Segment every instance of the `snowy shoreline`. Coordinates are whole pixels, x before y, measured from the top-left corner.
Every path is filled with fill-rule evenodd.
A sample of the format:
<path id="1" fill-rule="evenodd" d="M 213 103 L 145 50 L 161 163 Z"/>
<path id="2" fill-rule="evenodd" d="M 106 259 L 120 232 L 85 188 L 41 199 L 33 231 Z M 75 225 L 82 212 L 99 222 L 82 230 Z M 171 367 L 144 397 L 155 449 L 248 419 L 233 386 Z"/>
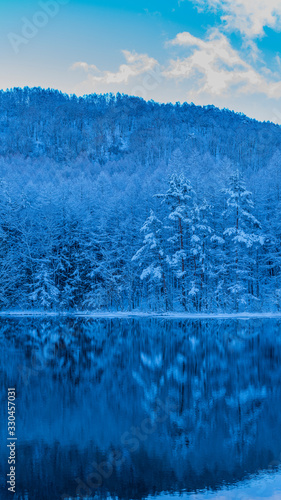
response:
<path id="1" fill-rule="evenodd" d="M 45 317 L 60 317 L 83 318 L 104 319 L 108 318 L 113 319 L 147 318 L 148 319 L 152 318 L 167 319 L 215 319 L 242 319 L 246 320 L 255 319 L 267 319 L 265 318 L 274 319 L 281 319 L 281 313 L 272 313 L 268 312 L 260 313 L 219 313 L 209 314 L 172 312 L 168 313 L 136 312 L 74 312 L 59 312 L 37 311 L 0 311 L 0 317 Z"/>

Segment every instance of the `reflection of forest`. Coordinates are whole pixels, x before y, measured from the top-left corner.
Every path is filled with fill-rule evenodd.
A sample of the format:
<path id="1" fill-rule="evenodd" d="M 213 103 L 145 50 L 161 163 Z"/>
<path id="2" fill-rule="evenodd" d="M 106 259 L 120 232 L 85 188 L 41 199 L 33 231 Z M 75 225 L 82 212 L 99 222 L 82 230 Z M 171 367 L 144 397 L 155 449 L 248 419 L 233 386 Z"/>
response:
<path id="1" fill-rule="evenodd" d="M 17 406 L 18 464 L 17 484 L 18 492 L 29 491 L 28 499 L 58 499 L 63 492 L 74 496 L 77 487 L 76 478 L 86 481 L 93 470 L 92 462 L 106 462 L 113 450 L 121 450 L 125 459 L 103 483 L 99 491 L 101 495 L 111 494 L 120 498 L 141 498 L 164 491 L 191 491 L 209 486 L 215 488 L 226 482 L 231 483 L 259 470 L 268 468 L 280 458 L 281 446 L 280 384 L 281 374 L 281 346 L 280 321 L 270 320 L 241 321 L 119 320 L 28 320 L 2 320 L 0 332 L 1 359 L 0 364 L 2 401 L 6 401 L 6 389 L 13 379 L 18 391 Z M 139 427 L 147 416 L 154 422 L 156 401 L 164 402 L 168 398 L 174 405 L 167 418 L 157 424 L 154 431 L 141 442 L 138 449 L 132 453 L 122 442 L 121 435 Z M 6 426 L 1 426 L 1 438 L 4 443 L 6 436 Z M 1 404 L 1 419 L 5 420 L 6 408 Z M 6 464 L 5 449 L 1 458 L 1 464 Z"/>

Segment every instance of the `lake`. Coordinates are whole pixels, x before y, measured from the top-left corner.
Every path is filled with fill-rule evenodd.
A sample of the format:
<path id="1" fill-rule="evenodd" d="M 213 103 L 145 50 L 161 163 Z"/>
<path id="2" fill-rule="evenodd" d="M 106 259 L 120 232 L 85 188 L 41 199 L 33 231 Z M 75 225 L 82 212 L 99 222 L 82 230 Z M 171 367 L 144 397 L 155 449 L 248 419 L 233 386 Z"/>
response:
<path id="1" fill-rule="evenodd" d="M 222 320 L 210 319 L 89 319 L 55 318 L 9 318 L 0 320 L 1 420 L 1 499 L 11 498 L 13 494 L 7 493 L 6 476 L 8 471 L 7 424 L 7 387 L 16 387 L 16 494 L 12 498 L 28 500 L 53 500 L 79 498 L 158 499 L 182 496 L 201 500 L 212 498 L 222 499 L 281 498 L 281 319 Z"/>

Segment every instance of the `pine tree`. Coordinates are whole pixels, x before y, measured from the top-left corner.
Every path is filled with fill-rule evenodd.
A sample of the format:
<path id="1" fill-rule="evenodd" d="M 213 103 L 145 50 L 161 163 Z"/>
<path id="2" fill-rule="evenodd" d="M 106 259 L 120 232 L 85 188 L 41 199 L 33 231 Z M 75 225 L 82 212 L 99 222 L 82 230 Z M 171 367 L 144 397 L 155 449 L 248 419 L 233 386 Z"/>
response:
<path id="1" fill-rule="evenodd" d="M 142 271 L 140 277 L 141 280 L 148 280 L 152 286 L 153 290 L 156 287 L 160 293 L 164 298 L 165 307 L 167 311 L 169 307 L 169 301 L 167 285 L 167 261 L 165 251 L 164 228 L 163 224 L 156 216 L 151 209 L 149 216 L 141 229 L 141 231 L 144 235 L 143 245 L 133 257 L 131 261 L 138 261 Z"/>
<path id="2" fill-rule="evenodd" d="M 50 272 L 47 260 L 40 265 L 40 266 L 36 274 L 35 273 L 35 278 L 32 292 L 30 294 L 30 299 L 35 306 L 45 309 L 51 309 L 55 308 L 58 304 L 59 291 L 55 284 Z"/>
<path id="3" fill-rule="evenodd" d="M 169 188 L 165 194 L 156 195 L 162 202 L 162 206 L 166 215 L 165 220 L 167 224 L 167 229 L 169 236 L 167 241 L 169 245 L 168 254 L 167 258 L 170 265 L 180 286 L 181 292 L 181 303 L 184 309 L 187 310 L 187 286 L 188 266 L 190 258 L 190 252 L 192 232 L 194 199 L 195 194 L 190 183 L 183 174 L 172 174 L 169 180 Z"/>
<path id="4" fill-rule="evenodd" d="M 202 308 L 206 308 L 208 303 L 208 290 L 211 284 L 210 280 L 211 276 L 212 264 L 211 245 L 212 237 L 214 232 L 211 226 L 211 215 L 212 217 L 211 207 L 204 198 L 202 204 L 195 204 L 193 210 L 193 217 L 191 243 L 191 254 L 193 255 L 194 267 L 194 272 L 191 289 L 189 294 L 194 300 L 197 309 L 202 310 Z"/>
<path id="5" fill-rule="evenodd" d="M 257 288 L 255 288 L 255 268 L 257 264 L 257 258 L 255 250 L 262 244 L 264 240 L 261 234 L 261 224 L 252 213 L 254 206 L 251 192 L 247 190 L 242 174 L 238 170 L 230 177 L 229 187 L 223 191 L 227 197 L 224 215 L 225 225 L 224 236 L 227 246 L 227 263 L 229 279 L 229 283 L 228 290 L 234 298 L 235 309 L 238 310 L 240 305 L 245 305 L 250 301 L 257 299 Z"/>

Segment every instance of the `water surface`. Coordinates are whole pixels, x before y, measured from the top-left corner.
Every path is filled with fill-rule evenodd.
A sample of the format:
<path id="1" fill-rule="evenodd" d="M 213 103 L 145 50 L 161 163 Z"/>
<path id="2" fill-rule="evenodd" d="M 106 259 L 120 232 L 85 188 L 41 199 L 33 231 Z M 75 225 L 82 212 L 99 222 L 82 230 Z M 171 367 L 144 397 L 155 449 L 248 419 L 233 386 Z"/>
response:
<path id="1" fill-rule="evenodd" d="M 1 498 L 9 498 L 4 479 L 7 472 L 6 425 L 7 418 L 6 393 L 8 387 L 15 386 L 17 391 L 17 498 L 28 500 L 55 500 L 63 498 L 93 498 L 144 499 L 150 497 L 166 498 L 180 495 L 202 498 L 273 498 L 281 481 L 278 474 L 281 454 L 281 322 L 277 319 L 240 320 L 92 319 L 30 319 L 2 319 L 0 323 L 1 421 Z M 266 479 L 277 481 L 266 497 Z M 253 486 L 249 497 L 241 489 L 242 484 Z"/>

